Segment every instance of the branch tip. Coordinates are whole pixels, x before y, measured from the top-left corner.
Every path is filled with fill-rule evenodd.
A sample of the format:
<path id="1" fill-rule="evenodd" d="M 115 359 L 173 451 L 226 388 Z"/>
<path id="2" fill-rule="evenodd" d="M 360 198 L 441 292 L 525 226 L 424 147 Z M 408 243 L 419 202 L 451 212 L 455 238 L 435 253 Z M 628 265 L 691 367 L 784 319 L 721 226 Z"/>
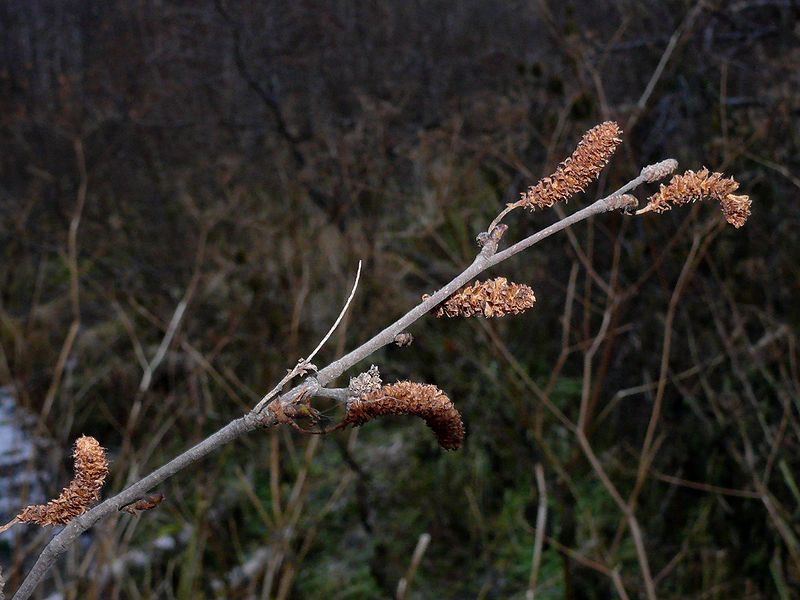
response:
<path id="1" fill-rule="evenodd" d="M 640 177 L 644 178 L 645 181 L 652 183 L 665 178 L 674 172 L 678 167 L 678 161 L 674 159 L 671 158 L 646 166 L 641 170 Z"/>

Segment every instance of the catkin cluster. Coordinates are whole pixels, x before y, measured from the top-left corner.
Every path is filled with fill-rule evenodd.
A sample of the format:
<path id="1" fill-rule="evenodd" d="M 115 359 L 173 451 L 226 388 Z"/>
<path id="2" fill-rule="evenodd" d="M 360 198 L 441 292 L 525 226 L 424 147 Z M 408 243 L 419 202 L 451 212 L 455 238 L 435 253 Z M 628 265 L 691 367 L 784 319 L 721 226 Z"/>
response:
<path id="1" fill-rule="evenodd" d="M 22 510 L 17 517 L 18 521 L 36 523 L 40 525 L 59 525 L 66 524 L 87 510 L 92 503 L 98 499 L 105 479 L 108 473 L 108 463 L 105 452 L 96 439 L 89 436 L 81 436 L 76 442 L 73 454 L 75 475 L 73 479 L 57 498 L 43 505 L 31 505 Z"/>
<path id="2" fill-rule="evenodd" d="M 450 399 L 434 385 L 422 384 L 406 381 L 382 386 L 376 390 L 350 401 L 347 406 L 347 411 L 343 424 L 359 426 L 381 415 L 405 414 L 414 415 L 423 419 L 435 434 L 440 445 L 445 449 L 454 450 L 460 448 L 465 432 L 460 414 Z"/>
<path id="3" fill-rule="evenodd" d="M 536 300 L 533 290 L 527 285 L 509 282 L 503 276 L 482 282 L 476 280 L 474 284 L 463 288 L 453 294 L 441 305 L 436 313 L 436 317 L 468 317 L 479 315 L 489 318 L 503 316 L 509 314 L 519 314 L 533 307 Z"/>
<path id="4" fill-rule="evenodd" d="M 550 207 L 556 202 L 569 199 L 573 195 L 582 191 L 595 180 L 606 165 L 620 143 L 621 128 L 615 121 L 608 121 L 595 126 L 584 134 L 572 155 L 562 162 L 554 173 L 542 179 L 523 194 L 517 205 L 531 209 Z"/>
<path id="5" fill-rule="evenodd" d="M 716 172 L 710 173 L 708 169 L 704 168 L 697 172 L 689 170 L 682 174 L 674 176 L 667 185 L 662 184 L 659 191 L 648 199 L 648 204 L 645 209 L 659 212 L 665 212 L 675 206 L 706 199 L 711 199 L 719 202 L 724 215 L 727 222 L 738 228 L 744 224 L 749 216 L 751 203 L 749 196 L 732 194 L 739 188 L 739 183 L 732 178 L 724 178 L 723 174 Z"/>

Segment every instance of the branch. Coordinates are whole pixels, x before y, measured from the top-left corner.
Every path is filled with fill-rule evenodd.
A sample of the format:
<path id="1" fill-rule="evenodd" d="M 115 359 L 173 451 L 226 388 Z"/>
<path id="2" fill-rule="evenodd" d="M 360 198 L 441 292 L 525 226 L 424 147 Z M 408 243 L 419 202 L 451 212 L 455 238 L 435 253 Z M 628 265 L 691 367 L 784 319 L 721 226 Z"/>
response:
<path id="1" fill-rule="evenodd" d="M 256 424 L 245 416 L 234 420 L 215 433 L 147 476 L 73 520 L 58 534 L 47 545 L 11 600 L 26 600 L 31 596 L 38 584 L 60 555 L 83 533 L 95 525 L 99 520 L 117 512 L 124 506 L 133 502 L 164 481 L 223 445 L 256 428 Z"/>
<path id="2" fill-rule="evenodd" d="M 487 244 L 469 267 L 456 277 L 409 312 L 362 345 L 318 372 L 316 378 L 320 386 L 325 386 L 356 364 L 384 346 L 391 344 L 398 333 L 402 332 L 472 279 L 489 268 L 506 260 L 550 236 L 592 216 L 621 208 L 618 198 L 626 192 L 647 181 L 641 174 L 613 193 L 551 225 L 500 252 L 493 253 L 493 247 Z M 294 394 L 300 392 L 299 387 Z"/>
<path id="3" fill-rule="evenodd" d="M 303 394 L 314 393 L 381 348 L 394 342 L 395 336 L 405 330 L 481 272 L 504 261 L 552 235 L 594 215 L 623 208 L 626 202 L 621 195 L 647 181 L 640 175 L 615 192 L 549 226 L 496 254 L 496 242 L 486 244 L 470 266 L 444 286 L 375 336 L 354 350 L 319 371 L 278 398 L 279 406 L 286 407 Z M 55 562 L 81 534 L 95 525 L 98 521 L 140 498 L 150 490 L 220 447 L 257 428 L 271 428 L 279 423 L 276 413 L 265 409 L 267 405 L 263 401 L 243 417 L 237 418 L 203 441 L 178 456 L 155 471 L 71 522 L 49 542 L 15 594 L 12 600 L 27 600 Z M 281 388 L 276 385 L 275 394 Z"/>

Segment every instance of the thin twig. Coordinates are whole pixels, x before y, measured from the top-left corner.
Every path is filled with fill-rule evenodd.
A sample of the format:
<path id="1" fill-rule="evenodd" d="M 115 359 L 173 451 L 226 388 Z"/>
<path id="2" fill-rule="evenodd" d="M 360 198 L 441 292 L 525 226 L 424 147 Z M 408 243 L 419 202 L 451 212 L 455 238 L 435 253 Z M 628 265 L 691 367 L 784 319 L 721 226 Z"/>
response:
<path id="1" fill-rule="evenodd" d="M 713 236 L 707 236 L 705 241 L 702 232 L 694 237 L 692 246 L 674 288 L 670 301 L 664 327 L 664 339 L 662 348 L 659 377 L 656 395 L 642 446 L 640 463 L 635 484 L 628 501 L 631 510 L 635 509 L 637 499 L 646 479 L 649 466 L 646 461 L 652 445 L 660 418 L 666 387 L 671 350 L 671 344 L 673 332 L 672 325 L 680 299 L 695 267 L 695 260 L 698 255 L 702 256 Z M 701 246 L 701 241 L 706 242 Z"/>
<path id="2" fill-rule="evenodd" d="M 699 0 L 687 15 L 671 36 L 665 49 L 644 91 L 636 104 L 635 111 L 632 113 L 625 126 L 625 130 L 630 132 L 644 109 L 676 47 L 678 42 L 685 32 L 690 29 L 704 5 L 704 0 Z"/>
<path id="3" fill-rule="evenodd" d="M 316 354 L 337 328 L 345 314 L 354 296 L 359 283 L 362 265 L 362 261 L 359 260 L 356 277 L 351 291 L 336 320 L 327 333 L 307 358 L 301 359 L 298 363 L 269 393 L 264 396 L 254 408 L 254 412 L 259 413 L 264 407 L 283 387 L 287 383 L 297 375 L 313 367 L 311 361 Z"/>
<path id="4" fill-rule="evenodd" d="M 194 295 L 200 280 L 201 268 L 204 260 L 206 243 L 209 232 L 208 228 L 203 228 L 196 252 L 194 270 L 192 277 L 168 324 L 167 329 L 153 357 L 146 365 L 143 370 L 143 375 L 138 390 L 140 397 L 149 390 L 155 372 L 163 361 L 184 317 L 186 309 Z"/>
<path id="5" fill-rule="evenodd" d="M 535 475 L 539 497 L 533 553 L 529 588 L 526 593 L 526 600 L 534 600 L 536 588 L 541 562 L 542 552 L 547 516 L 547 495 L 546 484 L 544 476 L 544 470 L 541 464 L 536 464 L 535 469 Z"/>
<path id="6" fill-rule="evenodd" d="M 578 563 L 588 568 L 596 571 L 611 578 L 619 595 L 622 600 L 628 600 L 628 596 L 621 579 L 618 568 L 613 569 L 599 562 L 589 558 L 583 555 L 579 552 L 563 544 L 556 539 L 544 534 L 544 540 L 557 551 L 562 553 Z M 523 523 L 524 528 L 525 526 L 529 531 L 530 527 Z"/>
<path id="7" fill-rule="evenodd" d="M 422 533 L 419 538 L 411 559 L 408 569 L 404 577 L 399 580 L 396 593 L 396 600 L 405 600 L 407 594 L 419 565 L 424 555 L 431 540 L 431 536 L 427 533 Z"/>
<path id="8" fill-rule="evenodd" d="M 673 476 L 668 475 L 650 470 L 651 477 L 674 485 L 695 489 L 706 492 L 743 498 L 757 499 L 761 499 L 761 493 L 749 490 L 742 490 L 723 487 L 705 483 L 692 481 Z"/>
<path id="9" fill-rule="evenodd" d="M 576 436 L 581 447 L 596 474 L 618 507 L 625 517 L 632 535 L 641 572 L 645 585 L 645 589 L 648 600 L 656 600 L 655 588 L 644 543 L 643 536 L 634 512 L 629 507 L 607 475 L 585 435 L 581 430 L 576 430 Z"/>
<path id="10" fill-rule="evenodd" d="M 81 319 L 78 254 L 77 240 L 78 232 L 86 199 L 88 186 L 88 177 L 84 151 L 82 142 L 80 138 L 76 138 L 73 143 L 79 177 L 79 183 L 76 200 L 76 204 L 69 224 L 67 246 L 67 262 L 69 273 L 69 295 L 72 314 L 72 320 L 58 358 L 51 383 L 47 391 L 40 416 L 40 422 L 43 423 L 48 417 L 60 385 L 64 370 L 80 329 Z"/>
<path id="11" fill-rule="evenodd" d="M 362 261 L 359 259 L 357 272 L 352 290 L 338 316 L 336 320 L 328 332 L 319 343 L 317 346 L 305 360 L 310 363 L 310 362 L 336 329 L 342 320 L 353 299 L 359 283 L 362 266 Z"/>
<path id="12" fill-rule="evenodd" d="M 15 524 L 19 523 L 19 521 L 18 517 L 15 517 L 9 522 L 2 526 L 0 526 L 0 533 L 2 533 L 14 526 Z"/>

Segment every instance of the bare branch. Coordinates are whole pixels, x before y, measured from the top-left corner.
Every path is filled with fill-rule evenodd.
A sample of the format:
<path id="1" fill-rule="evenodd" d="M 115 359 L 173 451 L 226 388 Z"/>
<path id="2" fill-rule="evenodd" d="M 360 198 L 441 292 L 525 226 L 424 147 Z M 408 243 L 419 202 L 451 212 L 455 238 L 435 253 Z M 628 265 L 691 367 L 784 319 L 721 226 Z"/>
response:
<path id="1" fill-rule="evenodd" d="M 275 397 L 284 384 L 310 366 L 307 360 L 301 360 L 295 368 L 245 416 L 235 419 L 207 438 L 132 485 L 72 521 L 49 542 L 15 594 L 12 600 L 27 600 L 55 562 L 79 536 L 103 518 L 138 499 L 170 477 L 193 464 L 220 447 L 257 428 L 270 428 L 280 423 L 275 412 L 264 409 L 269 399 Z M 556 233 L 592 216 L 620 208 L 619 196 L 645 182 L 641 174 L 613 193 L 566 217 L 500 252 L 496 252 L 496 244 L 486 244 L 470 266 L 425 300 L 362 345 L 320 370 L 312 377 L 280 396 L 277 400 L 281 406 L 287 406 L 302 394 L 315 393 L 349 369 L 381 348 L 394 342 L 396 336 L 405 330 L 478 274 L 504 261 Z M 648 597 L 652 598 L 652 582 L 643 549 L 641 534 L 633 514 L 627 512 L 648 587 Z M 361 265 L 352 291 L 338 319 L 322 343 L 327 339 L 339 323 L 355 292 L 360 274 Z M 621 507 L 628 508 L 612 484 L 608 490 Z"/>

